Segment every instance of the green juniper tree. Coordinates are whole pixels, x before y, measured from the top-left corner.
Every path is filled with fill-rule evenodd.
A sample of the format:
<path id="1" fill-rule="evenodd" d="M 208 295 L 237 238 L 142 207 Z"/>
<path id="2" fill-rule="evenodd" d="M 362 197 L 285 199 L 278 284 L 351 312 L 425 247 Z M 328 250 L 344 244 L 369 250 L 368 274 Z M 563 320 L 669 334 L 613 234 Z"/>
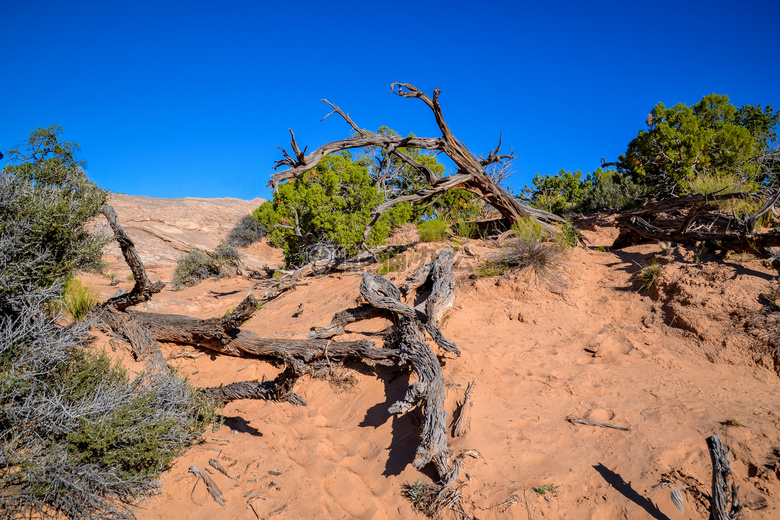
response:
<path id="1" fill-rule="evenodd" d="M 619 170 L 629 174 L 634 178 L 668 195 L 686 194 L 689 190 L 691 181 L 702 175 L 724 174 L 737 177 L 744 183 L 760 181 L 759 176 L 762 170 L 756 160 L 774 145 L 777 139 L 777 125 L 780 120 L 780 111 L 774 111 L 771 106 L 764 107 L 747 105 L 738 108 L 731 104 L 727 95 L 710 94 L 692 106 L 678 104 L 670 108 L 661 103 L 654 107 L 647 120 L 648 129 L 640 131 L 637 137 L 629 143 L 626 153 L 620 156 L 617 165 Z"/>

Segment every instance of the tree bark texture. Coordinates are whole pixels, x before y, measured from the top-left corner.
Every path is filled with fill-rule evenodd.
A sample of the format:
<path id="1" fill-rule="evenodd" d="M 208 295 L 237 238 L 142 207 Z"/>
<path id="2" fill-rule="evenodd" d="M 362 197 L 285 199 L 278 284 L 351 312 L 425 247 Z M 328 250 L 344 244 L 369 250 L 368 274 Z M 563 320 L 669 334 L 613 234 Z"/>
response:
<path id="1" fill-rule="evenodd" d="M 144 266 L 135 250 L 134 243 L 119 222 L 116 212 L 112 206 L 105 204 L 102 209 L 102 213 L 107 219 L 125 259 L 133 274 L 135 283 L 131 291 L 109 299 L 106 304 L 118 310 L 123 310 L 131 306 L 145 302 L 165 287 L 164 283 L 160 281 L 153 283 L 149 280 Z"/>
<path id="2" fill-rule="evenodd" d="M 712 482 L 711 515 L 712 520 L 734 520 L 739 516 L 741 507 L 738 495 L 738 488 L 733 481 L 729 487 L 731 471 L 728 459 L 728 452 L 725 451 L 718 435 L 714 433 L 707 441 L 712 463 L 713 478 Z"/>

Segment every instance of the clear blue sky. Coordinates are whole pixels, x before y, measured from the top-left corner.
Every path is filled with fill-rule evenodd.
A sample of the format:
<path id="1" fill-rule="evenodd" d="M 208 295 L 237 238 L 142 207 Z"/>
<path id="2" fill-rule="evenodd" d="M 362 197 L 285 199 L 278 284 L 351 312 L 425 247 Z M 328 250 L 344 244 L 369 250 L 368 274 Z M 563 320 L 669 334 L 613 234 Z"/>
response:
<path id="1" fill-rule="evenodd" d="M 504 146 L 519 155 L 510 185 L 518 190 L 537 173 L 554 173 L 561 169 L 592 171 L 603 156 L 613 161 L 643 126 L 647 114 L 657 102 L 693 104 L 709 93 L 728 94 L 734 104 L 780 104 L 779 0 L 639 2 L 513 2 L 263 2 L 259 1 L 187 2 L 79 2 L 12 0 L 3 4 L 0 37 L 3 77 L 0 81 L 0 150 L 6 151 L 38 127 L 57 124 L 64 128 L 64 139 L 79 142 L 91 178 L 113 192 L 164 197 L 270 197 L 266 184 L 280 152 L 273 147 L 288 145 L 288 126 L 308 149 L 348 136 L 348 126 L 335 117 L 319 122 L 330 108 L 318 101 L 325 97 L 347 111 L 361 127 L 375 129 L 384 124 L 404 134 L 439 136 L 430 111 L 420 101 L 396 97 L 387 90 L 393 81 L 412 83 L 429 93 L 440 87 L 443 110 L 453 131 L 475 154 L 488 153 L 503 131 Z"/>

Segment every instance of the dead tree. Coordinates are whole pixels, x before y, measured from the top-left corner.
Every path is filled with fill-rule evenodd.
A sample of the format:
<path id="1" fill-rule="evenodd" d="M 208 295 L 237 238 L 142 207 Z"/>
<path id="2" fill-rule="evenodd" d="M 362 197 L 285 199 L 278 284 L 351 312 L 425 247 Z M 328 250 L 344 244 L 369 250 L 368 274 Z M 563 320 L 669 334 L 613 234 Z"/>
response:
<path id="1" fill-rule="evenodd" d="M 621 233 L 613 244 L 613 248 L 620 248 L 637 243 L 641 239 L 694 245 L 698 243 L 708 245 L 711 249 L 740 252 L 751 252 L 769 260 L 776 269 L 780 270 L 780 259 L 773 248 L 780 245 L 780 233 L 776 231 L 759 232 L 756 228 L 759 219 L 768 212 L 775 212 L 775 207 L 780 199 L 780 189 L 769 196 L 761 209 L 751 215 L 740 217 L 733 213 L 729 214 L 721 208 L 723 202 L 747 197 L 741 193 L 702 195 L 694 195 L 649 203 L 637 209 L 623 213 L 619 216 L 617 224 L 621 229 Z"/>
<path id="2" fill-rule="evenodd" d="M 284 158 L 276 162 L 275 169 L 285 166 L 289 168 L 272 175 L 269 185 L 276 189 L 280 183 L 296 178 L 316 167 L 321 160 L 330 154 L 345 150 L 369 147 L 380 147 L 419 171 L 428 185 L 415 193 L 401 196 L 386 201 L 372 209 L 371 221 L 364 231 L 364 241 L 381 215 L 397 204 L 404 202 L 423 203 L 434 199 L 447 190 L 459 188 L 475 193 L 493 207 L 511 224 L 524 216 L 538 220 L 550 233 L 556 230 L 549 222 L 562 222 L 561 217 L 541 210 L 526 207 L 493 180 L 485 167 L 505 163 L 515 157 L 511 154 L 500 154 L 501 138 L 495 150 L 491 150 L 486 158 L 478 158 L 460 141 L 455 137 L 445 120 L 439 101 L 440 90 L 435 89 L 432 98 L 412 85 L 404 83 L 392 83 L 391 91 L 400 97 L 421 99 L 433 113 L 442 136 L 433 138 L 427 137 L 407 137 L 377 133 L 369 133 L 363 130 L 345 113 L 337 106 L 324 99 L 333 108 L 333 112 L 341 116 L 357 134 L 350 138 L 328 143 L 306 155 L 307 146 L 301 150 L 291 129 L 291 152 L 282 149 Z M 399 148 L 417 148 L 445 153 L 457 165 L 457 172 L 440 178 L 431 170 L 399 150 Z"/>
<path id="3" fill-rule="evenodd" d="M 451 247 L 440 252 L 434 261 L 422 267 L 403 286 L 407 292 L 423 286 L 430 287 L 430 295 L 416 307 L 403 303 L 400 289 L 381 276 L 371 273 L 364 273 L 360 288 L 361 296 L 369 303 L 337 313 L 329 326 L 315 329 L 310 338 L 329 338 L 342 333 L 347 324 L 381 315 L 393 319 L 400 347 L 399 364 L 410 363 L 419 379 L 409 387 L 403 400 L 394 403 L 388 410 L 393 414 L 405 414 L 419 407 L 423 408 L 423 429 L 413 465 L 419 470 L 431 462 L 440 478 L 427 512 L 434 514 L 447 506 L 461 512 L 459 488 L 456 484 L 461 462 L 452 458 L 447 445 L 447 415 L 444 404 L 445 388 L 441 365 L 438 358 L 426 341 L 426 336 L 443 349 L 460 356 L 457 346 L 446 339 L 438 327 L 439 320 L 453 304 L 455 299 L 455 281 L 453 269 L 454 253 Z"/>
<path id="4" fill-rule="evenodd" d="M 203 389 L 204 393 L 222 403 L 236 399 L 261 399 L 286 400 L 296 404 L 305 404 L 304 400 L 292 390 L 295 381 L 320 363 L 357 359 L 369 365 L 394 365 L 399 357 L 399 352 L 390 348 L 377 349 L 370 341 L 336 342 L 318 339 L 304 340 L 268 338 L 237 327 L 252 316 L 257 307 L 257 300 L 249 294 L 238 307 L 226 316 L 204 320 L 177 315 L 142 312 L 128 308 L 147 301 L 165 286 L 162 282 L 151 282 L 130 238 L 119 222 L 115 212 L 111 206 L 106 205 L 103 210 L 135 279 L 135 284 L 131 291 L 112 298 L 102 304 L 98 310 L 100 322 L 109 330 L 128 342 L 135 357 L 156 369 L 168 369 L 158 341 L 192 345 L 213 350 L 227 355 L 266 358 L 282 363 L 287 367 L 274 381 L 266 382 L 246 381 L 222 387 Z"/>

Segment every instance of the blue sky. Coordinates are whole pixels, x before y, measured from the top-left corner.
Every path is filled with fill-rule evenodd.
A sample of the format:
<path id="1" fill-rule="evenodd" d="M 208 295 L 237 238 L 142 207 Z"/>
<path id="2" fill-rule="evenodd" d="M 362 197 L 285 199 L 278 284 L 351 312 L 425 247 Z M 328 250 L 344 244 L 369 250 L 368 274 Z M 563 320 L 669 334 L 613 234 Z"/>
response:
<path id="1" fill-rule="evenodd" d="M 518 155 L 509 184 L 518 190 L 537 173 L 550 174 L 562 169 L 593 171 L 603 157 L 615 160 L 641 128 L 656 102 L 693 104 L 709 93 L 728 94 L 734 104 L 780 104 L 779 32 L 780 1 L 552 2 L 543 7 L 542 2 L 342 2 L 49 2 L 12 0 L 4 4 L 0 45 L 4 76 L 0 83 L 0 150 L 6 151 L 40 126 L 61 125 L 66 140 L 79 142 L 91 178 L 110 191 L 161 197 L 269 197 L 268 179 L 292 128 L 302 146 L 316 147 L 349 134 L 348 126 L 335 117 L 319 122 L 330 110 L 320 99 L 326 98 L 344 108 L 361 127 L 375 129 L 384 124 L 406 135 L 439 136 L 431 113 L 420 101 L 400 98 L 388 92 L 393 81 L 412 83 L 429 93 L 438 86 L 444 113 L 455 135 L 477 154 L 488 153 L 503 132 L 504 147 Z"/>

